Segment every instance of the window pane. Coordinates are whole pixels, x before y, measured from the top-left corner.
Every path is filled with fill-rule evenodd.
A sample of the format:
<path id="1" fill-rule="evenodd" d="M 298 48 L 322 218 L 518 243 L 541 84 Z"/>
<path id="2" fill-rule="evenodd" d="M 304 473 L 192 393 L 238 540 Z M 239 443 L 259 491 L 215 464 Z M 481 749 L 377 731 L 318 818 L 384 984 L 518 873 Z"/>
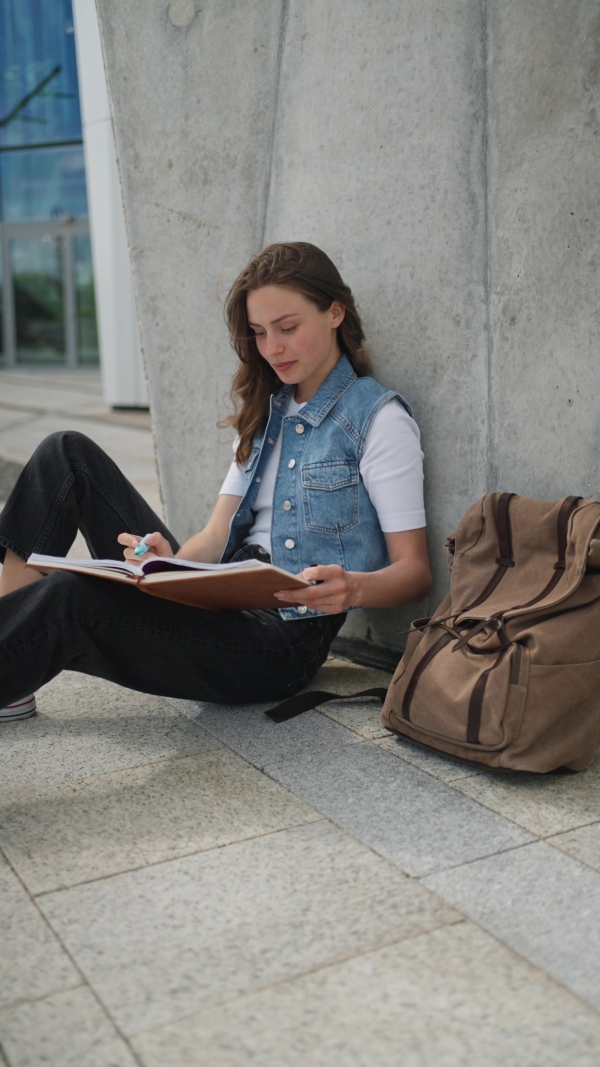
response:
<path id="1" fill-rule="evenodd" d="M 56 236 L 46 235 L 40 238 L 25 237 L 12 239 L 9 244 L 15 303 L 17 343 L 17 358 L 19 362 L 49 363 L 65 361 L 64 307 L 62 265 L 62 240 Z"/>
<path id="2" fill-rule="evenodd" d="M 81 146 L 70 146 L 61 148 L 49 148 L 0 153 L 0 181 L 2 192 L 2 212 L 5 222 L 44 220 L 50 218 L 73 217 L 87 217 L 87 202 L 83 150 Z"/>
<path id="3" fill-rule="evenodd" d="M 16 146 L 82 139 L 71 0 L 3 0 L 0 4 L 0 146 Z"/>
<path id="4" fill-rule="evenodd" d="M 99 363 L 99 350 L 97 333 L 94 285 L 91 256 L 91 246 L 89 236 L 78 235 L 73 238 L 73 261 L 75 280 L 75 296 L 77 327 L 77 358 L 79 363 Z"/>

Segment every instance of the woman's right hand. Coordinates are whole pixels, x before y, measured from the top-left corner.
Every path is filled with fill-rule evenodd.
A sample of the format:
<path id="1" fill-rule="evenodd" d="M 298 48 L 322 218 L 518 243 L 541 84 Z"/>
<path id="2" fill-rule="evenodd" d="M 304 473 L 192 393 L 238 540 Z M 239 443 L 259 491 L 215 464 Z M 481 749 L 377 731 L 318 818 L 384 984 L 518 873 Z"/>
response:
<path id="1" fill-rule="evenodd" d="M 140 563 L 152 556 L 170 557 L 174 556 L 171 546 L 167 540 L 157 531 L 146 536 L 127 533 L 120 534 L 117 539 L 120 545 L 126 546 L 123 553 L 126 560 L 136 563 Z M 134 551 L 142 539 L 149 546 L 149 550 L 141 556 L 135 556 Z"/>

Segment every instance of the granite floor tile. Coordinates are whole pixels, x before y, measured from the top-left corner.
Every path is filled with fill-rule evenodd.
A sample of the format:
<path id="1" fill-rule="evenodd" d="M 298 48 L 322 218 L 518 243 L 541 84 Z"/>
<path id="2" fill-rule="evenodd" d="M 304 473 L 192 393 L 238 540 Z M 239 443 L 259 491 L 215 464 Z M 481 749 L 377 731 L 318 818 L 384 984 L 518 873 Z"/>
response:
<path id="1" fill-rule="evenodd" d="M 366 689 L 377 687 L 387 689 L 392 677 L 390 673 L 349 662 L 331 656 L 322 667 L 307 689 L 321 689 L 345 695 Z M 325 715 L 368 740 L 389 735 L 381 725 L 380 718 L 382 704 L 378 699 L 370 698 L 366 700 L 342 700 L 323 704 L 319 710 Z"/>
<path id="2" fill-rule="evenodd" d="M 370 949 L 458 920 L 455 911 L 379 857 L 330 825 L 317 823 L 41 897 L 41 907 L 117 1024 L 128 1036 L 195 1010 Z"/>
<path id="3" fill-rule="evenodd" d="M 0 1038 L 12 1067 L 126 1067 L 136 1067 L 137 1061 L 110 1021 L 89 989 L 82 987 L 0 1012 Z"/>
<path id="4" fill-rule="evenodd" d="M 241 1067 L 251 1064 L 269 1067 L 479 1067 L 562 1067 L 566 1063 L 583 1067 L 596 1067 L 600 1059 L 600 1020 L 596 1013 L 471 923 L 462 923 L 369 953 L 226 1004 L 205 1009 L 163 1027 L 138 1035 L 132 1042 L 145 1067 Z"/>
<path id="5" fill-rule="evenodd" d="M 37 693 L 38 715 L 25 721 L 2 724 L 2 744 L 0 750 L 0 796 L 11 796 L 15 790 L 30 785 L 80 779 L 103 772 L 133 767 L 174 756 L 178 756 L 214 747 L 214 741 L 160 698 L 122 688 L 104 680 L 70 672 L 64 672 Z"/>
<path id="6" fill-rule="evenodd" d="M 319 710 L 323 715 L 343 726 L 365 740 L 377 740 L 387 737 L 387 731 L 380 725 L 381 702 L 375 699 L 359 700 L 342 700 L 322 705 Z"/>
<path id="7" fill-rule="evenodd" d="M 0 431 L 8 430 L 14 426 L 24 423 L 32 421 L 32 413 L 30 412 L 7 407 L 0 406 Z"/>
<path id="8" fill-rule="evenodd" d="M 3 368 L 0 380 L 2 387 L 2 406 L 5 410 L 22 413 L 31 418 L 34 413 L 38 418 L 43 411 L 73 412 L 84 411 L 93 406 L 97 406 L 102 397 L 102 385 L 94 371 L 89 376 L 84 372 L 79 381 L 62 375 L 62 367 L 52 374 L 24 374 Z"/>
<path id="9" fill-rule="evenodd" d="M 201 701 L 186 708 L 181 701 L 172 702 L 176 707 L 195 718 L 204 731 L 221 741 L 239 755 L 261 770 L 266 770 L 287 758 L 298 759 L 305 757 L 309 759 L 316 750 L 325 751 L 339 746 L 360 744 L 360 739 L 356 734 L 316 711 L 310 711 L 278 725 L 265 716 L 265 710 L 274 706 L 273 702 L 251 705 L 225 706 Z"/>
<path id="10" fill-rule="evenodd" d="M 418 876 L 517 846 L 530 840 L 530 835 L 444 784 L 368 742 L 347 745 L 325 751 L 314 748 L 310 754 L 287 760 L 268 770 L 271 775 L 295 795 L 307 801 L 320 813 L 411 875 Z"/>
<path id="11" fill-rule="evenodd" d="M 58 412 L 47 411 L 37 417 L 34 423 L 22 423 L 7 430 L 0 430 L 0 452 L 27 460 L 35 448 L 48 434 L 64 430 L 67 418 L 69 428 L 92 437 L 118 464 L 126 477 L 136 485 L 143 481 L 151 481 L 156 478 L 156 466 L 151 434 L 148 430 L 128 427 L 104 420 L 90 421 L 85 418 L 78 417 L 74 409 L 72 414 L 65 415 Z M 92 408 L 97 411 L 98 405 L 96 400 Z M 48 397 L 47 389 L 44 385 L 43 394 Z"/>
<path id="12" fill-rule="evenodd" d="M 456 781 L 461 778 L 467 778 L 481 773 L 481 769 L 464 764 L 448 755 L 430 750 L 404 739 L 398 735 L 391 735 L 386 731 L 385 738 L 374 742 L 382 749 L 440 780 L 447 783 Z"/>
<path id="13" fill-rule="evenodd" d="M 547 843 L 594 869 L 600 872 L 600 823 L 595 823 L 547 839 Z"/>
<path id="14" fill-rule="evenodd" d="M 536 842 L 525 847 L 432 875 L 423 880 L 429 887 L 596 1009 L 600 1009 L 600 874 L 543 842 Z"/>
<path id="15" fill-rule="evenodd" d="M 36 894 L 212 848 L 320 819 L 314 810 L 213 740 L 207 751 L 176 760 L 170 760 L 68 783 L 21 790 L 0 806 L 0 845 L 31 892 Z"/>
<path id="16" fill-rule="evenodd" d="M 497 813 L 521 826 L 539 837 L 549 836 L 600 820 L 600 757 L 596 758 L 587 770 L 576 774 L 540 775 L 517 772 L 505 772 L 485 771 L 464 779 L 455 781 L 454 787 Z"/>
<path id="17" fill-rule="evenodd" d="M 308 712 L 281 724 L 275 724 L 265 717 L 265 712 L 277 704 L 273 701 L 232 707 L 206 702 L 198 702 L 170 699 L 170 703 L 245 758 L 262 769 L 291 755 L 303 752 L 310 753 L 314 748 L 356 742 L 356 734 L 366 739 L 381 737 L 386 733 L 379 723 L 381 704 L 377 700 L 355 701 L 338 701 L 322 705 L 318 711 Z M 321 689 L 343 694 L 377 686 L 387 688 L 390 676 L 383 672 L 329 657 L 305 691 Z"/>
<path id="18" fill-rule="evenodd" d="M 0 962 L 0 1007 L 6 1007 L 20 1002 L 71 988 L 80 984 L 81 978 L 54 934 L 2 856 L 0 856 L 0 921 L 1 939 Z"/>

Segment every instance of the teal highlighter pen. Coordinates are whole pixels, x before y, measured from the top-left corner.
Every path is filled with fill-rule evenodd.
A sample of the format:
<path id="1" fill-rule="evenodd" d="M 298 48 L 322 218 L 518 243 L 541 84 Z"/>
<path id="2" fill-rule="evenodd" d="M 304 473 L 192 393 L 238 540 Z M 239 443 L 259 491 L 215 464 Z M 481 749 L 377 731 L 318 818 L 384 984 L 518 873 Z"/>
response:
<path id="1" fill-rule="evenodd" d="M 134 550 L 134 556 L 138 557 L 142 556 L 149 551 L 150 546 L 147 544 L 145 539 L 151 535 L 147 534 L 142 539 Z"/>

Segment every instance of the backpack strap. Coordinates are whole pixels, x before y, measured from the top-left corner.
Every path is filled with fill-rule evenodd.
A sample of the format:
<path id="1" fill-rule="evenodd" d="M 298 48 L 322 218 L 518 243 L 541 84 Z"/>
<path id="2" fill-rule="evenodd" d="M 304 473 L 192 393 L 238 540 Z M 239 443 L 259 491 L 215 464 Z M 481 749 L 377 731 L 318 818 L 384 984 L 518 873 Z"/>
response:
<path id="1" fill-rule="evenodd" d="M 531 606 L 545 599 L 558 583 L 565 571 L 568 527 L 570 518 L 581 497 L 575 496 L 569 496 L 562 501 L 557 520 L 557 558 L 553 568 L 553 573 L 543 590 L 528 601 L 497 613 L 479 622 L 475 627 L 468 630 L 459 640 L 452 651 L 457 652 L 467 644 L 476 634 L 490 625 L 499 630 L 502 630 L 502 619 L 507 610 L 512 611 L 520 610 Z M 472 610 L 472 605 L 464 611 Z"/>
<path id="2" fill-rule="evenodd" d="M 343 694 L 317 690 L 302 693 L 290 698 L 272 709 L 265 712 L 266 716 L 276 723 L 280 723 L 292 718 L 304 712 L 315 708 L 323 703 L 333 700 L 344 700 L 362 697 L 376 697 L 383 702 L 387 694 L 387 688 L 376 687 L 349 694 Z"/>
<path id="3" fill-rule="evenodd" d="M 471 744 L 479 744 L 479 736 L 481 723 L 483 699 L 486 687 L 490 674 L 500 663 L 508 651 L 508 647 L 504 647 L 493 664 L 485 671 L 481 674 L 472 691 L 469 703 L 468 713 L 467 734 L 467 742 Z"/>
<path id="4" fill-rule="evenodd" d="M 478 606 L 488 598 L 504 576 L 508 568 L 514 567 L 514 561 L 512 557 L 512 543 L 509 510 L 510 500 L 516 495 L 513 493 L 504 493 L 498 498 L 496 513 L 496 522 L 498 541 L 499 555 L 496 559 L 497 569 L 477 599 L 461 611 L 461 615 Z"/>
<path id="5" fill-rule="evenodd" d="M 405 692 L 402 704 L 402 715 L 405 720 L 410 721 L 410 710 L 412 701 L 416 687 L 421 676 L 433 658 L 446 646 L 454 639 L 454 635 L 447 630 L 442 635 L 429 649 L 418 663 L 415 669 Z"/>
<path id="6" fill-rule="evenodd" d="M 566 562 L 567 536 L 569 520 L 581 497 L 575 496 L 569 496 L 563 500 L 557 520 L 557 560 L 554 565 L 554 572 L 544 589 L 537 595 L 525 604 L 519 605 L 519 609 L 528 607 L 544 599 L 556 586 L 564 573 Z"/>

